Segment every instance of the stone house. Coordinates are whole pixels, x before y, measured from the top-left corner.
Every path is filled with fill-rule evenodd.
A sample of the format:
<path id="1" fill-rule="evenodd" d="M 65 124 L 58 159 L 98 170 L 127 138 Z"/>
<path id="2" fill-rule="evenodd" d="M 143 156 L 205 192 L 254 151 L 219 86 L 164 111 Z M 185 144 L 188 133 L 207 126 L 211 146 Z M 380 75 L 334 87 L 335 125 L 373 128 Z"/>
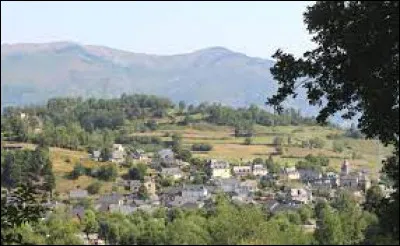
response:
<path id="1" fill-rule="evenodd" d="M 307 204 L 312 201 L 312 195 L 311 191 L 304 189 L 293 189 L 295 188 L 291 189 L 290 190 L 288 194 L 288 200 L 292 201 L 296 203 Z"/>
<path id="2" fill-rule="evenodd" d="M 207 198 L 209 195 L 209 193 L 207 189 L 204 185 L 184 185 L 181 192 L 181 196 L 185 198 L 197 200 L 201 200 Z"/>
<path id="3" fill-rule="evenodd" d="M 174 152 L 170 149 L 163 149 L 159 151 L 158 154 L 159 157 L 161 162 L 168 166 L 171 166 L 175 164 L 175 159 Z"/>
<path id="4" fill-rule="evenodd" d="M 98 150 L 96 150 L 91 153 L 93 154 L 90 154 L 90 158 L 95 161 L 100 161 L 101 152 Z"/>
<path id="5" fill-rule="evenodd" d="M 88 191 L 86 190 L 78 189 L 74 189 L 76 190 L 71 190 L 69 193 L 69 199 L 73 200 L 74 199 L 83 199 L 88 197 Z"/>
<path id="6" fill-rule="evenodd" d="M 160 174 L 161 176 L 165 178 L 166 177 L 171 177 L 175 180 L 181 179 L 183 176 L 183 174 L 181 170 L 177 167 L 171 167 L 169 168 L 162 168 Z"/>
<path id="7" fill-rule="evenodd" d="M 242 182 L 241 183 L 240 181 L 239 186 L 236 187 L 235 192 L 240 195 L 243 196 L 247 196 L 252 193 L 256 192 L 258 190 L 257 185 L 257 181 L 255 180 L 247 180 Z"/>
<path id="8" fill-rule="evenodd" d="M 220 188 L 223 192 L 227 193 L 231 193 L 236 191 L 240 185 L 240 181 L 234 178 L 231 178 L 227 179 L 219 179 L 214 181 L 215 185 Z"/>
<path id="9" fill-rule="evenodd" d="M 143 184 L 146 188 L 149 195 L 151 196 L 156 194 L 156 184 L 153 178 L 148 176 L 146 176 L 145 178 L 144 176 L 144 180 Z"/>
<path id="10" fill-rule="evenodd" d="M 304 181 L 308 181 L 320 179 L 322 177 L 322 173 L 316 170 L 309 168 L 303 169 L 305 168 L 300 168 L 302 169 L 298 169 L 299 175 L 301 180 Z"/>

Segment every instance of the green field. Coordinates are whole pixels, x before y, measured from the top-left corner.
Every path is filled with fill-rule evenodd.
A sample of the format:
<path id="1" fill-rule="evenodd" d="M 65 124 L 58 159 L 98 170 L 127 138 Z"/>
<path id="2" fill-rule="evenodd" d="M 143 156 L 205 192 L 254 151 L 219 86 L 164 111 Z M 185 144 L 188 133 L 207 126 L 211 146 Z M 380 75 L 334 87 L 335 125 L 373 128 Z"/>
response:
<path id="1" fill-rule="evenodd" d="M 208 152 L 193 152 L 194 156 L 209 158 L 225 159 L 237 163 L 249 161 L 255 158 L 268 158 L 270 154 L 274 151 L 273 141 L 274 137 L 279 136 L 284 138 L 283 149 L 284 147 L 284 154 L 280 156 L 274 156 L 274 160 L 278 161 L 282 165 L 293 165 L 299 160 L 310 154 L 327 156 L 330 160 L 330 164 L 333 168 L 338 169 L 344 158 L 349 159 L 354 169 L 360 169 L 364 168 L 369 169 L 371 173 L 377 174 L 381 167 L 378 157 L 378 141 L 370 140 L 355 139 L 344 137 L 334 140 L 328 139 L 327 136 L 335 134 L 342 135 L 343 131 L 333 128 L 318 126 L 281 126 L 271 127 L 255 125 L 255 135 L 252 139 L 252 145 L 244 145 L 244 137 L 234 137 L 234 128 L 225 126 L 217 126 L 204 123 L 189 126 L 163 125 L 157 131 L 142 133 L 132 133 L 132 135 L 159 136 L 165 141 L 171 140 L 171 137 L 165 137 L 166 133 L 182 133 L 183 145 L 189 149 L 193 143 L 207 143 L 213 145 L 213 149 Z M 303 141 L 317 136 L 325 141 L 324 147 L 320 149 L 313 149 L 303 148 L 297 145 Z M 391 153 L 391 148 L 383 146 L 379 144 L 380 159 Z M 333 151 L 333 144 L 334 141 L 345 146 L 344 151 L 340 153 Z M 287 140 L 289 135 L 291 138 L 291 145 L 288 145 Z M 356 158 L 352 159 L 352 152 L 356 153 Z"/>

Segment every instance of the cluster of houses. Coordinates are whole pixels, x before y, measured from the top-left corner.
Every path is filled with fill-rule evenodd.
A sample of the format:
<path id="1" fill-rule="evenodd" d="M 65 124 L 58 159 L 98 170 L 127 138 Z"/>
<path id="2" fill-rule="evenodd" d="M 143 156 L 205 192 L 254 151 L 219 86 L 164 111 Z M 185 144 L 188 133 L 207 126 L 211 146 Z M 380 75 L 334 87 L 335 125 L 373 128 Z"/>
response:
<path id="1" fill-rule="evenodd" d="M 119 144 L 113 144 L 112 146 L 112 150 L 110 158 L 110 161 L 114 163 L 121 164 L 125 162 L 128 154 L 123 145 Z M 132 158 L 137 160 L 146 161 L 149 159 L 148 157 L 142 149 L 135 149 L 132 153 L 128 153 Z M 91 160 L 97 161 L 101 161 L 101 151 L 99 150 L 94 150 L 89 156 Z"/>
<path id="2" fill-rule="evenodd" d="M 230 165 L 227 161 L 210 160 L 209 165 L 209 167 L 211 171 L 211 179 L 216 179 L 220 178 L 224 179 L 229 178 L 233 175 L 237 177 L 244 177 L 251 176 L 251 175 L 259 177 L 264 176 L 266 176 L 268 173 L 267 169 L 261 164 L 252 164 L 239 166 L 235 166 L 231 169 Z"/>
<path id="3" fill-rule="evenodd" d="M 262 164 L 231 165 L 228 161 L 210 159 L 202 171 L 197 169 L 188 163 L 175 158 L 174 152 L 170 149 L 163 149 L 156 154 L 154 158 L 149 159 L 142 150 L 136 150 L 130 153 L 137 160 L 147 159 L 148 170 L 154 170 L 141 180 L 132 180 L 120 179 L 116 181 L 116 186 L 124 187 L 126 195 L 114 192 L 100 196 L 95 202 L 94 208 L 101 212 L 118 212 L 124 214 L 129 214 L 139 210 L 150 212 L 160 207 L 172 208 L 177 207 L 184 209 L 201 208 L 212 201 L 215 194 L 222 193 L 228 194 L 234 203 L 245 204 L 257 204 L 262 206 L 272 213 L 288 210 L 297 210 L 304 204 L 313 203 L 318 195 L 315 191 L 320 190 L 333 191 L 340 187 L 356 191 L 369 189 L 370 181 L 366 172 L 350 172 L 350 162 L 344 160 L 339 174 L 332 172 L 322 173 L 315 169 L 309 168 L 298 169 L 294 167 L 284 167 L 278 175 L 279 179 L 269 173 L 266 167 Z M 262 189 L 260 184 L 262 179 L 276 182 L 284 180 L 296 181 L 303 184 L 297 187 L 286 187 L 282 191 L 273 192 Z M 113 144 L 112 161 L 119 164 L 125 162 L 126 152 L 122 145 Z M 69 197 L 70 201 L 77 201 L 89 197 L 88 191 L 81 189 L 70 190 Z M 206 178 L 202 184 L 192 184 L 192 177 L 200 171 L 206 174 Z M 176 185 L 161 188 L 156 184 L 159 178 L 174 180 Z M 84 207 L 76 206 L 70 212 L 75 216 L 81 219 L 84 214 Z M 147 192 L 146 199 L 139 195 L 141 187 L 145 187 Z M 92 158 L 100 158 L 100 152 L 93 152 Z M 314 225 L 306 225 L 308 229 Z M 90 240 L 85 239 L 90 245 Z M 96 241 L 95 236 L 92 241 Z"/>
<path id="4" fill-rule="evenodd" d="M 208 175 L 208 183 L 200 185 L 188 185 L 187 179 L 189 175 L 187 171 L 190 164 L 175 158 L 174 152 L 170 149 L 163 149 L 158 152 L 155 158 L 148 162 L 150 167 L 162 178 L 168 178 L 184 184 L 180 187 L 176 187 L 169 191 L 156 191 L 155 177 L 146 177 L 144 181 L 134 180 L 123 180 L 118 183 L 133 194 L 137 194 L 141 186 L 144 185 L 153 199 L 157 194 L 163 197 L 158 200 L 154 199 L 148 205 L 160 203 L 160 204 L 168 207 L 179 206 L 189 206 L 201 207 L 212 193 L 221 192 L 231 194 L 233 200 L 240 201 L 247 203 L 255 203 L 254 195 L 259 189 L 259 182 L 260 178 L 271 178 L 266 167 L 262 164 L 231 165 L 227 161 L 211 159 L 206 167 Z M 335 188 L 341 187 L 353 190 L 365 190 L 369 188 L 370 184 L 370 180 L 365 172 L 350 172 L 350 165 L 348 161 L 344 160 L 340 173 L 328 172 L 323 174 L 318 170 L 310 168 L 296 169 L 296 167 L 284 167 L 279 175 L 281 180 L 295 180 L 301 182 L 305 185 L 303 188 L 295 188 L 287 190 L 285 194 L 280 194 L 275 197 L 283 198 L 280 200 L 292 204 L 305 204 L 312 202 L 313 198 L 312 194 L 317 190 L 323 190 L 330 191 L 333 197 Z M 113 144 L 112 161 L 116 163 L 122 163 L 125 159 L 126 152 L 122 145 Z M 139 160 L 148 159 L 142 150 L 136 150 L 132 152 L 132 157 Z M 135 203 L 129 203 L 130 206 L 138 204 L 137 200 Z M 111 208 L 117 209 L 116 205 Z"/>

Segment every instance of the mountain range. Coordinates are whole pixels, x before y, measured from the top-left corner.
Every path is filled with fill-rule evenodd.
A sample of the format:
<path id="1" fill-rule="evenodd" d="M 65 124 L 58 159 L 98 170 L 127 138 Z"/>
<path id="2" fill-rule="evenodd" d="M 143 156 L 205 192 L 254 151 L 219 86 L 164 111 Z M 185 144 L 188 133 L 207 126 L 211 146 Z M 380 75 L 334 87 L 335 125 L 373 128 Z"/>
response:
<path id="1" fill-rule="evenodd" d="M 236 107 L 254 104 L 265 107 L 266 98 L 276 93 L 278 87 L 277 82 L 272 79 L 270 69 L 275 63 L 271 60 L 253 57 L 221 47 L 211 47 L 184 54 L 170 55 L 155 55 L 129 52 L 102 46 L 86 45 L 69 42 L 55 42 L 36 44 L 30 43 L 8 44 L 1 44 L 1 106 L 35 104 L 45 103 L 49 98 L 60 96 L 105 97 L 118 97 L 123 93 L 141 93 L 158 95 L 170 98 L 176 102 L 183 100 L 187 103 L 216 102 Z M 290 99 L 286 102 L 286 106 L 301 110 L 304 115 L 315 115 L 318 108 L 309 106 L 304 92 L 300 91 L 299 96 L 295 99 Z"/>

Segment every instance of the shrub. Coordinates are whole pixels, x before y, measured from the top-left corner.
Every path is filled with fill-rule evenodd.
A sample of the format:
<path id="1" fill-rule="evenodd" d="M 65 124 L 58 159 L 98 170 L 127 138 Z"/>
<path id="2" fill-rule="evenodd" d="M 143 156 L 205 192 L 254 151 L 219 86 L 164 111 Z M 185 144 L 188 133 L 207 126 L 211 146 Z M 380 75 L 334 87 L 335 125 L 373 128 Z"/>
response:
<path id="1" fill-rule="evenodd" d="M 78 176 L 85 175 L 86 173 L 86 169 L 81 163 L 77 163 L 74 167 L 74 168 L 70 174 L 70 178 L 72 179 L 76 179 L 80 177 Z"/>
<path id="2" fill-rule="evenodd" d="M 195 151 L 208 151 L 212 150 L 213 146 L 211 144 L 203 143 L 197 143 L 192 145 L 192 150 Z"/>
<path id="3" fill-rule="evenodd" d="M 281 137 L 275 137 L 273 141 L 273 144 L 277 146 L 281 146 L 283 143 L 283 138 Z"/>
<path id="4" fill-rule="evenodd" d="M 102 185 L 100 182 L 97 181 L 92 183 L 87 187 L 88 193 L 94 195 L 92 194 L 97 194 L 99 191 Z"/>
<path id="5" fill-rule="evenodd" d="M 246 137 L 244 141 L 244 144 L 247 145 L 251 145 L 252 141 L 252 138 L 248 137 Z"/>

